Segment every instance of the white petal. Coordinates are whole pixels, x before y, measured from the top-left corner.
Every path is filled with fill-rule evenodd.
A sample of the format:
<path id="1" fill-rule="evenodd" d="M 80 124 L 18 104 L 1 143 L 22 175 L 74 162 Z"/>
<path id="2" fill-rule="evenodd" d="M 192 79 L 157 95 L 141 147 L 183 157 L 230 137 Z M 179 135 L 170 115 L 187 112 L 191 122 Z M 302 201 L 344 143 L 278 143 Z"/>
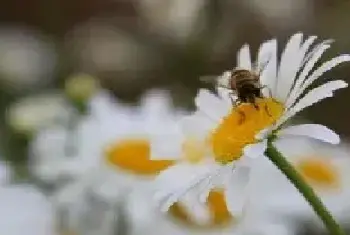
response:
<path id="1" fill-rule="evenodd" d="M 234 171 L 228 183 L 225 193 L 226 201 L 228 209 L 233 215 L 239 215 L 242 213 L 247 197 L 247 187 L 250 177 L 250 168 L 245 166 L 241 166 L 234 169 Z"/>
<path id="2" fill-rule="evenodd" d="M 0 162 L 0 185 L 7 183 L 10 179 L 12 172 L 12 170 L 7 162 Z"/>
<path id="3" fill-rule="evenodd" d="M 264 153 L 267 147 L 267 141 L 266 139 L 261 142 L 255 144 L 251 144 L 245 147 L 244 150 L 244 155 L 252 158 L 256 158 L 264 155 Z"/>
<path id="4" fill-rule="evenodd" d="M 218 77 L 217 81 L 217 85 L 220 86 L 229 87 L 231 78 L 231 72 L 230 70 L 228 71 L 223 72 L 223 74 L 222 75 Z"/>
<path id="5" fill-rule="evenodd" d="M 303 34 L 301 33 L 297 33 L 292 36 L 289 40 L 282 54 L 276 81 L 276 85 L 274 93 L 276 98 L 279 100 L 283 101 L 283 97 L 285 94 L 280 93 L 284 90 L 282 87 L 285 81 L 289 80 L 290 78 L 291 71 L 295 68 L 297 63 L 299 63 L 295 59 L 300 48 L 301 43 L 303 38 Z"/>
<path id="6" fill-rule="evenodd" d="M 250 45 L 246 44 L 242 46 L 242 47 L 239 51 L 237 55 L 237 67 L 244 69 L 251 70 L 252 68 L 251 56 L 250 53 L 249 46 Z"/>
<path id="7" fill-rule="evenodd" d="M 193 114 L 189 116 L 185 117 L 180 120 L 180 124 L 183 132 L 186 136 L 187 137 L 192 137 L 200 139 L 206 138 L 206 137 L 211 130 L 217 125 L 217 123 L 207 117 L 203 112 L 199 111 L 198 111 Z"/>
<path id="8" fill-rule="evenodd" d="M 227 115 L 231 108 L 226 102 L 224 102 L 219 98 L 215 95 L 209 91 L 205 89 L 200 89 L 198 94 L 195 99 L 196 106 L 197 106 L 199 110 L 200 110 L 207 115 L 207 116 L 215 121 L 220 121 L 223 116 Z"/>
<path id="9" fill-rule="evenodd" d="M 234 168 L 235 168 L 235 164 L 236 163 L 232 162 L 223 166 L 222 166 L 210 175 L 206 181 L 200 185 L 199 192 L 201 192 L 199 196 L 199 200 L 202 204 L 206 202 L 210 192 L 213 188 L 217 187 L 222 188 L 220 187 L 225 187 L 227 180 L 230 179 L 232 173 Z M 245 166 L 249 164 L 245 157 L 243 161 L 239 161 L 239 165 Z"/>
<path id="10" fill-rule="evenodd" d="M 174 166 L 167 169 L 159 174 L 154 183 L 157 191 L 154 198 L 160 206 L 162 211 L 167 211 L 169 207 L 181 198 L 185 196 L 190 190 L 193 190 L 189 193 L 196 193 L 200 194 L 201 193 L 195 190 L 200 184 L 206 181 L 211 174 L 216 171 L 219 166 L 211 164 L 199 164 L 195 165 L 185 164 L 179 164 Z"/>
<path id="11" fill-rule="evenodd" d="M 143 114 L 145 117 L 149 117 L 151 118 L 155 116 L 159 116 L 162 115 L 166 116 L 170 111 L 172 101 L 171 100 L 171 96 L 170 91 L 154 89 L 156 90 L 151 90 L 146 93 L 142 98 L 141 103 L 141 110 Z"/>
<path id="12" fill-rule="evenodd" d="M 262 85 L 266 85 L 271 91 L 275 90 L 276 77 L 277 71 L 277 41 L 274 39 L 261 44 L 258 55 L 258 63 L 260 64 L 267 59 L 268 57 L 269 61 L 264 70 L 261 72 L 260 79 Z M 267 89 L 263 89 L 264 96 L 269 96 L 269 92 Z M 276 94 L 271 94 L 274 95 Z"/>
<path id="13" fill-rule="evenodd" d="M 305 80 L 308 75 L 313 68 L 316 62 L 320 59 L 322 55 L 330 46 L 331 45 L 321 43 L 321 44 L 317 46 L 318 50 L 314 50 L 314 51 L 310 58 L 306 63 L 304 68 L 300 74 L 286 102 L 286 108 L 288 108 L 295 103 L 296 99 L 300 96 L 299 92 L 301 87 Z"/>
<path id="14" fill-rule="evenodd" d="M 226 102 L 226 103 L 228 107 L 232 107 L 233 103 L 235 103 L 235 102 L 238 98 L 236 91 L 233 91 L 233 90 L 221 87 L 218 87 L 216 88 L 219 96 L 221 98 L 222 102 Z"/>
<path id="15" fill-rule="evenodd" d="M 230 69 L 230 71 L 226 71 L 220 76 L 219 76 L 216 88 L 218 94 L 222 101 L 222 102 L 226 102 L 226 104 L 228 107 L 232 107 L 232 101 L 236 100 L 237 98 L 237 94 L 231 89 L 230 88 L 229 90 L 232 72 Z"/>
<path id="16" fill-rule="evenodd" d="M 266 221 L 266 219 L 265 218 L 262 222 L 260 218 L 256 218 L 256 225 L 255 223 L 252 227 L 251 223 L 244 228 L 244 234 L 249 234 L 270 235 L 274 234 L 283 235 L 293 235 L 297 234 L 297 227 L 292 224 L 286 224 L 289 222 L 283 221 Z"/>
<path id="17" fill-rule="evenodd" d="M 187 196 L 183 198 L 179 201 L 183 209 L 186 210 L 187 214 L 191 219 L 192 220 L 198 224 L 200 224 L 204 225 L 210 223 L 210 222 L 212 218 L 210 211 L 207 206 L 206 204 L 201 203 L 195 195 L 187 195 Z"/>
<path id="18" fill-rule="evenodd" d="M 38 235 L 47 235 L 54 234 L 55 224 L 54 208 L 47 198 L 37 189 L 29 185 L 12 185 L 14 186 L 2 188 L 0 196 L 0 205 L 2 209 L 1 214 L 0 230 L 1 234 L 15 235 L 19 234 Z"/>
<path id="19" fill-rule="evenodd" d="M 316 139 L 333 144 L 337 144 L 341 141 L 340 140 L 339 136 L 334 131 L 330 129 L 325 126 L 317 124 L 302 124 L 300 125 L 290 126 L 280 130 L 279 135 L 282 136 L 294 135 L 299 136 L 304 136 Z"/>
<path id="20" fill-rule="evenodd" d="M 255 135 L 255 139 L 258 140 L 262 140 L 268 137 L 268 136 L 271 132 L 273 130 L 273 126 L 270 126 L 262 130 Z"/>
<path id="21" fill-rule="evenodd" d="M 341 56 L 334 58 L 331 60 L 323 64 L 311 74 L 309 78 L 307 78 L 301 87 L 297 94 L 297 97 L 299 97 L 312 83 L 324 73 L 328 71 L 339 64 L 348 61 L 350 61 L 350 55 L 341 55 Z"/>
<path id="22" fill-rule="evenodd" d="M 309 49 L 314 42 L 317 38 L 317 36 L 312 36 L 308 37 L 303 44 L 300 49 L 300 54 L 301 52 L 303 59 L 303 61 L 304 63 L 306 58 L 307 60 L 307 54 L 306 54 Z"/>
<path id="23" fill-rule="evenodd" d="M 162 132 L 154 133 L 150 136 L 150 160 L 174 160 L 179 159 L 182 155 L 182 144 L 185 138 L 181 130 L 180 125 L 173 125 L 175 126 L 170 125 L 167 129 Z"/>
<path id="24" fill-rule="evenodd" d="M 283 102 L 288 94 L 295 77 L 296 72 L 300 65 L 301 61 L 299 54 L 300 46 L 302 42 L 303 37 L 303 33 L 297 33 L 291 37 L 286 46 L 284 51 L 283 51 L 280 63 L 280 66 L 276 82 L 277 82 L 276 91 L 276 98 Z"/>
<path id="25" fill-rule="evenodd" d="M 305 108 L 310 106 L 322 100 L 323 99 L 328 98 L 333 96 L 333 91 L 337 90 L 338 89 L 347 87 L 347 83 L 341 80 L 334 80 L 336 81 L 331 81 L 324 84 L 312 90 L 308 93 L 302 98 L 292 107 L 288 110 L 285 113 L 278 121 L 275 126 L 277 128 L 291 117 Z"/>

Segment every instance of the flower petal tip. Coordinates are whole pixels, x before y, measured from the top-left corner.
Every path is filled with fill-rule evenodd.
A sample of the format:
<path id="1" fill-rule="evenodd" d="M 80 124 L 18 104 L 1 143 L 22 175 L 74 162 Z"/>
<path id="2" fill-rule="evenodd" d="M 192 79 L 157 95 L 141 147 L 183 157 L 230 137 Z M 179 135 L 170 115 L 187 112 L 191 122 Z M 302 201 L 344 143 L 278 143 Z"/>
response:
<path id="1" fill-rule="evenodd" d="M 172 204 L 169 203 L 167 199 L 168 199 L 168 195 L 163 192 L 158 191 L 158 192 L 155 193 L 153 197 L 153 200 L 155 204 L 159 209 L 162 213 L 166 213 L 168 211 Z"/>
<path id="2" fill-rule="evenodd" d="M 329 143 L 335 145 L 340 144 L 340 142 L 341 140 L 339 135 L 334 132 L 333 132 L 332 136 L 328 140 Z"/>
<path id="3" fill-rule="evenodd" d="M 342 88 L 347 88 L 348 87 L 348 83 L 344 81 L 340 81 L 343 82 L 341 84 Z"/>
<path id="4" fill-rule="evenodd" d="M 343 61 L 344 62 L 349 62 L 350 60 L 350 54 L 343 54 L 339 56 L 339 60 Z"/>
<path id="5" fill-rule="evenodd" d="M 297 32 L 293 35 L 291 36 L 294 37 L 302 37 L 303 36 L 303 32 L 299 31 Z"/>

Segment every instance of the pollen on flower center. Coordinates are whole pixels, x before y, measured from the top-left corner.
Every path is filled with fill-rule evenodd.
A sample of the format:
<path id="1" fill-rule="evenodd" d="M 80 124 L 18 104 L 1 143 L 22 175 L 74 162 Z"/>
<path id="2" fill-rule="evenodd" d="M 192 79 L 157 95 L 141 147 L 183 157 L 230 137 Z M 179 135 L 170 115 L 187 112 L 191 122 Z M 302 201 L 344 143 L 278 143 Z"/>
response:
<path id="1" fill-rule="evenodd" d="M 212 133 L 210 137 L 212 148 L 216 161 L 225 164 L 234 160 L 237 160 L 242 154 L 243 148 L 247 145 L 255 142 L 255 135 L 264 129 L 275 123 L 281 116 L 284 110 L 284 105 L 271 98 L 256 99 L 257 109 L 252 104 L 244 103 L 232 109 L 231 113 L 228 116 L 224 117 L 219 125 Z"/>
<path id="2" fill-rule="evenodd" d="M 119 141 L 115 144 L 109 147 L 106 153 L 106 159 L 107 163 L 118 168 L 129 171 L 135 174 L 142 175 L 155 175 L 166 168 L 173 164 L 173 161 L 164 160 L 160 160 L 152 161 L 150 158 L 150 142 L 146 139 L 127 139 L 125 140 Z"/>

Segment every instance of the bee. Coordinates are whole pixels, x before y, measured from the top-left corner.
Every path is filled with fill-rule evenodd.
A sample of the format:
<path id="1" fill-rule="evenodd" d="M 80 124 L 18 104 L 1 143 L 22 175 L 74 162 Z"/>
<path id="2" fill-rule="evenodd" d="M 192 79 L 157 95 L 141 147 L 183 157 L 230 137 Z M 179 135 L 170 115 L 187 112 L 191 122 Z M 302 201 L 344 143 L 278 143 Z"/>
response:
<path id="1" fill-rule="evenodd" d="M 248 103 L 253 105 L 256 109 L 260 109 L 256 103 L 256 98 L 263 98 L 262 89 L 268 88 L 260 83 L 260 75 L 268 63 L 269 60 L 259 66 L 255 65 L 253 70 L 244 69 L 236 68 L 231 70 L 230 74 L 225 74 L 222 76 L 204 76 L 200 78 L 201 81 L 207 83 L 214 84 L 219 87 L 224 88 L 230 91 L 232 103 L 236 105 L 243 103 Z M 238 97 L 234 102 L 233 96 Z"/>
<path id="2" fill-rule="evenodd" d="M 204 76 L 199 79 L 203 82 L 214 84 L 218 87 L 226 89 L 230 91 L 229 93 L 232 104 L 236 106 L 242 103 L 247 103 L 253 105 L 256 110 L 259 110 L 259 106 L 255 103 L 257 98 L 263 98 L 262 89 L 267 88 L 267 86 L 260 84 L 260 74 L 265 68 L 269 62 L 269 60 L 267 60 L 259 65 L 255 63 L 253 70 L 244 69 L 236 68 L 230 71 L 230 73 L 224 74 L 221 76 Z M 266 112 L 270 115 L 266 106 L 265 108 Z M 245 114 L 242 112 L 241 114 L 243 119 Z M 232 99 L 236 96 L 236 100 Z M 270 95 L 271 97 L 271 92 L 269 89 Z"/>

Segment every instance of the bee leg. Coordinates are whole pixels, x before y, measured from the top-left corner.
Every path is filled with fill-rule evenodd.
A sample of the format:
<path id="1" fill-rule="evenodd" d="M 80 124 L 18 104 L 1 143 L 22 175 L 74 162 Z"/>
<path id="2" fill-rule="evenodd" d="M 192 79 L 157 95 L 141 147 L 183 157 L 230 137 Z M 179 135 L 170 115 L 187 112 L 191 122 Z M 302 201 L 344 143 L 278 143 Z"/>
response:
<path id="1" fill-rule="evenodd" d="M 268 89 L 270 98 L 274 97 L 272 96 L 272 92 L 270 88 L 268 87 L 267 86 Z"/>
<path id="2" fill-rule="evenodd" d="M 245 113 L 242 111 L 241 112 L 238 108 L 238 113 L 240 114 L 240 118 L 238 124 L 239 122 L 239 125 L 243 123 L 245 121 L 246 117 Z"/>
<path id="3" fill-rule="evenodd" d="M 260 89 L 263 89 L 267 88 L 269 93 L 269 97 L 272 98 L 272 92 L 270 88 L 266 85 L 262 85 L 261 87 L 260 85 Z"/>
<path id="4" fill-rule="evenodd" d="M 267 105 L 265 105 L 264 108 L 266 113 L 271 117 L 272 117 L 272 116 L 269 110 Z"/>
<path id="5" fill-rule="evenodd" d="M 230 92 L 229 95 L 232 105 L 236 106 L 238 103 L 238 102 L 233 99 L 233 95 L 236 94 L 234 92 Z"/>
<path id="6" fill-rule="evenodd" d="M 235 104 L 235 102 L 232 96 L 230 94 L 230 99 L 233 105 Z"/>
<path id="7" fill-rule="evenodd" d="M 254 96 L 250 96 L 248 99 L 248 100 L 253 106 L 256 110 L 259 110 L 259 106 L 255 103 L 255 97 Z"/>

